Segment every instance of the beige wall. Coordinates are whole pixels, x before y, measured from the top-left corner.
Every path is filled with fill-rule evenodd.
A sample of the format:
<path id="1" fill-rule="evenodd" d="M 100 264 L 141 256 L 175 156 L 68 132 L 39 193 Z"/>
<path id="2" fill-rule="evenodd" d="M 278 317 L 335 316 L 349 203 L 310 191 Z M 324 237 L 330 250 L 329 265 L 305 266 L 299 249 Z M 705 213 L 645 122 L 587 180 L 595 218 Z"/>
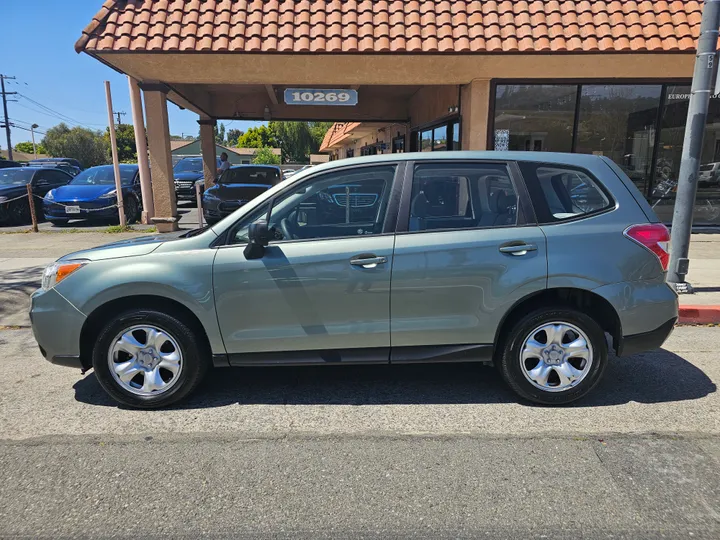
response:
<path id="1" fill-rule="evenodd" d="M 449 109 L 459 106 L 459 93 L 458 86 L 454 85 L 447 85 L 445 86 L 426 86 L 417 91 L 410 99 L 409 108 L 411 124 L 412 128 L 429 123 L 446 116 L 453 114 Z"/>
<path id="2" fill-rule="evenodd" d="M 487 140 L 490 100 L 490 90 L 491 86 L 489 80 L 474 80 L 470 83 L 461 87 L 461 146 L 463 150 L 487 150 Z"/>

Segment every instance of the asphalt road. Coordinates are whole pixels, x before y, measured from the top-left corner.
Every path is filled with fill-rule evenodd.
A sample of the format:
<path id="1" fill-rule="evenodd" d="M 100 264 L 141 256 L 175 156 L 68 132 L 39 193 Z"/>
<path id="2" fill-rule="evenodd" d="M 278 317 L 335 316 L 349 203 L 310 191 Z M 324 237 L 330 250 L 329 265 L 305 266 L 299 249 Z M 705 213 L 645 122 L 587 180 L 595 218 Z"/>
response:
<path id="1" fill-rule="evenodd" d="M 504 387 L 492 369 L 474 365 L 278 368 L 219 370 L 211 375 L 192 399 L 174 410 L 134 411 L 119 408 L 106 398 L 92 373 L 81 378 L 77 371 L 50 365 L 40 357 L 28 329 L 0 330 L 0 536 L 180 537 L 343 538 L 443 537 L 534 538 L 720 538 L 720 362 L 717 356 L 720 328 L 678 328 L 663 350 L 627 359 L 612 359 L 604 380 L 589 399 L 569 408 L 544 408 L 521 403 Z"/>

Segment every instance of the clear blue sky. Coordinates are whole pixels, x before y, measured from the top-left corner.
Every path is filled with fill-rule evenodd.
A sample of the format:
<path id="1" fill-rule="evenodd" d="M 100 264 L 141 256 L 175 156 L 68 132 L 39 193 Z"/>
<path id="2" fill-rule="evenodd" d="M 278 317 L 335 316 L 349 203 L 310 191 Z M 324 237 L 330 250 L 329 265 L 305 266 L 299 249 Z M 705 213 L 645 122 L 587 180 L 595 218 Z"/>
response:
<path id="1" fill-rule="evenodd" d="M 51 113 L 24 97 L 10 96 L 19 100 L 8 104 L 10 120 L 19 126 L 28 127 L 33 123 L 39 124 L 38 131 L 44 131 L 64 120 L 57 116 L 70 117 L 69 126 L 80 125 L 93 129 L 103 130 L 108 126 L 103 80 L 111 81 L 114 108 L 128 113 L 122 118 L 124 123 L 132 123 L 127 78 L 85 54 L 76 54 L 74 46 L 82 31 L 102 5 L 102 0 L 73 0 L 69 2 L 53 0 L 36 0 L 32 2 L 13 0 L 2 0 L 0 10 L 0 73 L 18 78 L 5 86 L 7 91 L 15 91 L 60 114 Z M 198 135 L 197 114 L 168 104 L 170 127 L 172 135 L 189 134 Z M 30 140 L 30 132 L 17 128 L 12 129 L 12 144 Z M 225 121 L 226 128 L 245 129 L 263 122 Z M 0 133 L 0 148 L 6 149 L 5 133 Z"/>

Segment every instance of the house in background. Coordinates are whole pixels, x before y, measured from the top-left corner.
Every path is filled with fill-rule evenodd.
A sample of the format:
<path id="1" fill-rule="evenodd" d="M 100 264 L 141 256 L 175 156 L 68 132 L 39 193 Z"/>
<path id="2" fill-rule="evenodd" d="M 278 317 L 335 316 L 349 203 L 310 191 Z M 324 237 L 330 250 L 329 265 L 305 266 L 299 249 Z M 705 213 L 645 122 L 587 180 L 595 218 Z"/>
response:
<path id="1" fill-rule="evenodd" d="M 202 155 L 200 139 L 190 141 L 186 140 L 170 140 L 173 165 L 181 159 L 185 157 Z M 252 162 L 254 156 L 258 149 L 254 148 L 232 148 L 216 144 L 215 152 L 218 157 L 225 151 L 228 155 L 228 160 L 232 165 L 249 164 Z M 272 148 L 273 154 L 281 156 L 281 150 L 278 148 Z"/>

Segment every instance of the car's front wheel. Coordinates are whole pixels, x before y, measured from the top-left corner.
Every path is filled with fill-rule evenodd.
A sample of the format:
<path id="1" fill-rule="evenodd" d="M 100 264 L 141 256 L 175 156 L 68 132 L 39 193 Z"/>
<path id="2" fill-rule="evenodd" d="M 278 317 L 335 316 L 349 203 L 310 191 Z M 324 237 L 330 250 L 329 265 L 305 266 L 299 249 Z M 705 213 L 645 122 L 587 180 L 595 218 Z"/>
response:
<path id="1" fill-rule="evenodd" d="M 121 313 L 108 322 L 101 331 L 94 347 L 92 360 L 98 381 L 113 399 L 125 405 L 138 408 L 159 408 L 178 402 L 192 392 L 201 381 L 210 364 L 207 351 L 193 329 L 183 320 L 159 311 L 148 309 L 140 309 Z"/>
<path id="2" fill-rule="evenodd" d="M 607 364 L 607 344 L 603 330 L 591 317 L 577 310 L 565 308 L 543 308 L 528 314 L 517 321 L 504 339 L 498 360 L 498 367 L 504 379 L 515 392 L 528 400 L 547 405 L 560 405 L 570 403 L 586 395 L 598 383 Z"/>

